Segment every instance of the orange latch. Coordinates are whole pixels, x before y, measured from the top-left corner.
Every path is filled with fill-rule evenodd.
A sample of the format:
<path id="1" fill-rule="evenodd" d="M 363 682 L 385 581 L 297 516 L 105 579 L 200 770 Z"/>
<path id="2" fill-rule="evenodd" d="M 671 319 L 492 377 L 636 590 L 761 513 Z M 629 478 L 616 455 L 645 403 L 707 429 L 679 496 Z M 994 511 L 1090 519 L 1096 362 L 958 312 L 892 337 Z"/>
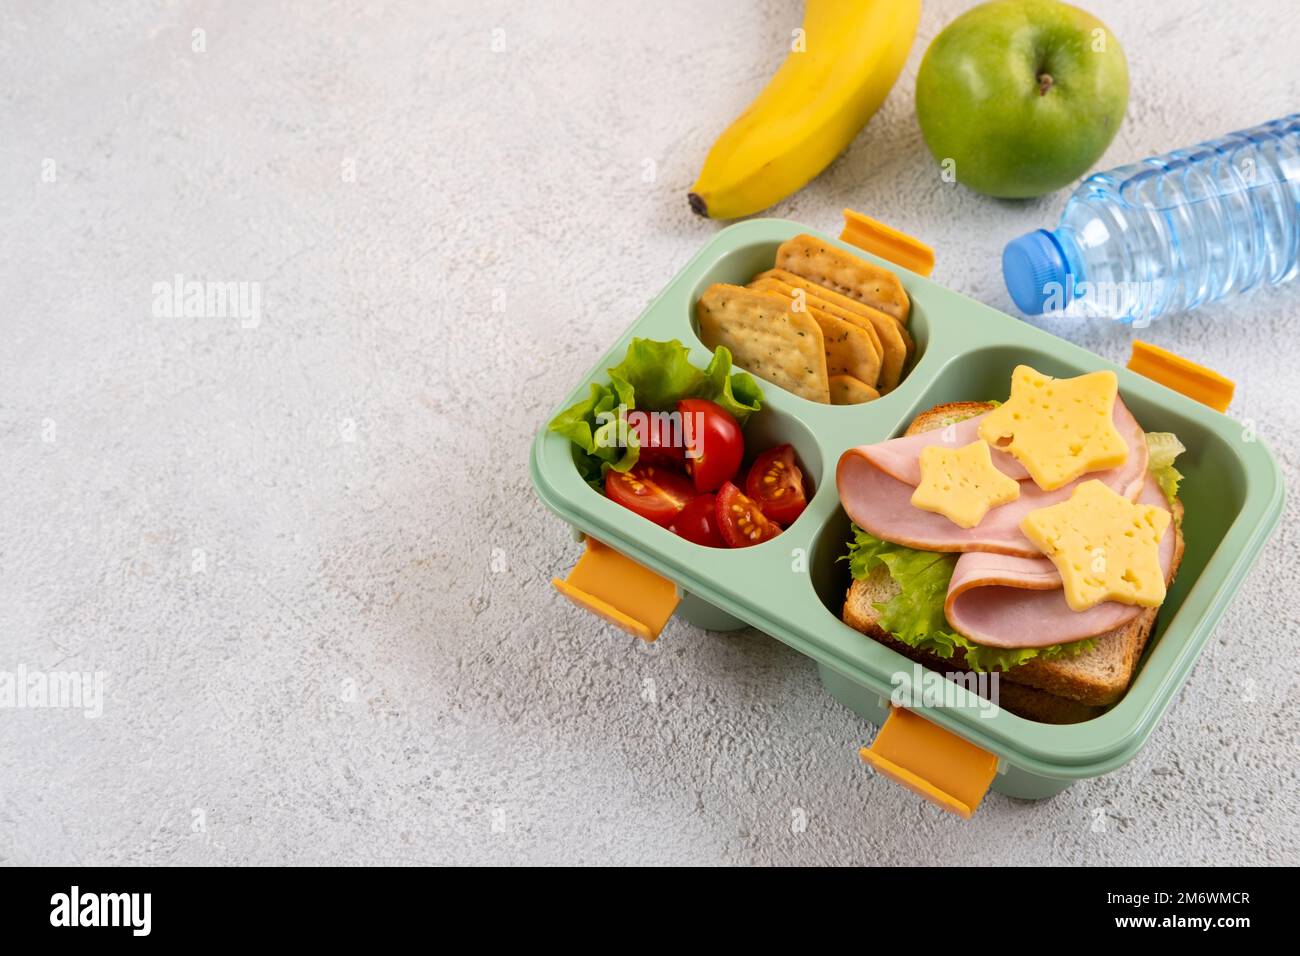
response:
<path id="1" fill-rule="evenodd" d="M 1233 398 L 1235 386 L 1232 381 L 1212 370 L 1166 350 L 1139 340 L 1134 340 L 1128 365 L 1129 369 L 1221 412 L 1225 411 Z"/>
<path id="2" fill-rule="evenodd" d="M 552 583 L 559 592 L 573 602 L 627 632 L 647 642 L 655 641 L 680 601 L 680 595 L 674 583 L 594 539 L 587 536 L 585 551 L 566 579 L 553 578 Z"/>
<path id="3" fill-rule="evenodd" d="M 946 810 L 969 820 L 987 791 L 997 771 L 999 758 L 907 709 L 893 707 L 871 746 L 860 749 L 860 758 L 878 771 Z"/>
<path id="4" fill-rule="evenodd" d="M 845 225 L 839 239 L 848 242 L 920 275 L 929 277 L 933 269 L 935 258 L 933 249 L 913 237 L 853 210 L 844 209 Z"/>

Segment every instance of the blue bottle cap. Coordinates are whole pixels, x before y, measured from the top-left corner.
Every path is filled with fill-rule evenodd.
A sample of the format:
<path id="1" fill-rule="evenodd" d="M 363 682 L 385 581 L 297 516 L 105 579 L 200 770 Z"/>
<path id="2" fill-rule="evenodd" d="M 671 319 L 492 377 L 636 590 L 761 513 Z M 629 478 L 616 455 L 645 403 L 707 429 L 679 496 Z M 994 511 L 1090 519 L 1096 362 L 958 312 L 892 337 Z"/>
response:
<path id="1" fill-rule="evenodd" d="M 1003 253 L 1003 273 L 1007 289 L 1018 308 L 1027 315 L 1041 315 L 1049 294 L 1049 286 L 1055 284 L 1057 295 L 1061 296 L 1065 287 L 1068 267 L 1060 248 L 1050 231 L 1040 229 L 1017 238 L 1007 244 Z"/>

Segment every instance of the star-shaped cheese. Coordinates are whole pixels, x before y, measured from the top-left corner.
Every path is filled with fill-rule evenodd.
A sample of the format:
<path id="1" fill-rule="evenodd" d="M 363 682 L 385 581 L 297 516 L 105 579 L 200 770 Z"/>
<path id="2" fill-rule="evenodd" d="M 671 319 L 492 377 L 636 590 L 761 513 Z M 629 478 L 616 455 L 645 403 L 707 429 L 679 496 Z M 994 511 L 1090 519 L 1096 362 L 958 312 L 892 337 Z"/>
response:
<path id="1" fill-rule="evenodd" d="M 980 424 L 979 435 L 987 442 L 1006 451 L 1020 461 L 1036 484 L 1045 491 L 1060 488 L 1087 472 L 1114 468 L 1126 460 L 1129 447 L 1113 423 L 1113 410 L 1117 392 L 1117 377 L 1112 371 L 1099 371 L 1067 379 L 1054 379 L 1022 364 L 1013 371 L 1010 399 L 986 415 Z"/>
<path id="2" fill-rule="evenodd" d="M 912 505 L 920 509 L 941 514 L 960 527 L 969 529 L 979 525 L 990 508 L 1010 502 L 1019 497 L 1019 483 L 996 468 L 992 462 L 989 446 L 984 440 L 979 440 L 955 449 L 933 444 L 923 448 L 919 457 L 921 480 L 911 498 Z"/>
<path id="3" fill-rule="evenodd" d="M 1172 515 L 1161 507 L 1134 503 L 1096 479 L 1082 482 L 1067 501 L 1030 512 L 1021 520 L 1020 530 L 1053 562 L 1062 577 L 1066 602 L 1073 611 L 1083 611 L 1106 601 L 1157 608 L 1165 599 L 1166 587 L 1159 551 L 1160 542 L 1170 522 Z"/>

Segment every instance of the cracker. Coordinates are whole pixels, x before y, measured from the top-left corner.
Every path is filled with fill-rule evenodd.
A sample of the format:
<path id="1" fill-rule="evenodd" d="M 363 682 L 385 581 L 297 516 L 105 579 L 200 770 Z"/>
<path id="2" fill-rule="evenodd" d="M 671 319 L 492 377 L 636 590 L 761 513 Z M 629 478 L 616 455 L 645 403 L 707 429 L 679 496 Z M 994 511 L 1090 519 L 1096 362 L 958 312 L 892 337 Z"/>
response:
<path id="1" fill-rule="evenodd" d="M 909 298 L 896 274 L 804 233 L 787 241 L 777 249 L 776 267 L 790 271 L 881 311 L 904 323 L 908 320 L 910 309 Z"/>
<path id="2" fill-rule="evenodd" d="M 878 335 L 870 321 L 857 314 L 833 305 L 805 290 L 800 290 L 773 276 L 762 276 L 750 282 L 749 288 L 776 293 L 796 303 L 796 308 L 806 307 L 818 321 L 828 342 L 828 374 L 835 375 L 838 369 L 831 367 L 828 324 L 830 318 L 850 323 L 866 335 L 865 342 L 855 344 L 860 353 L 855 360 L 856 369 L 845 367 L 839 370 L 848 372 L 873 387 L 878 382 L 881 365 L 882 348 Z"/>
<path id="3" fill-rule="evenodd" d="M 816 306 L 801 295 L 796 297 L 774 289 L 751 286 L 759 291 L 764 291 L 779 295 L 789 303 L 792 311 L 805 311 L 814 318 L 822 331 L 825 350 L 828 376 L 843 373 L 849 374 L 864 380 L 868 378 L 874 381 L 879 371 L 879 355 L 869 335 L 857 324 L 832 315 Z"/>
<path id="4" fill-rule="evenodd" d="M 881 348 L 881 372 L 876 386 L 883 394 L 897 386 L 902 376 L 902 371 L 910 353 L 911 340 L 903 326 L 889 315 L 824 287 L 804 277 L 783 269 L 772 269 L 755 278 L 773 277 L 795 288 L 803 288 L 807 294 L 859 315 L 875 328 Z"/>
<path id="5" fill-rule="evenodd" d="M 835 405 L 848 405 L 864 403 L 880 397 L 876 389 L 853 376 L 845 374 L 830 375 L 829 384 L 831 403 Z"/>
<path id="6" fill-rule="evenodd" d="M 825 404 L 830 403 L 824 339 L 820 326 L 809 313 L 792 311 L 789 300 L 774 294 L 726 284 L 714 284 L 707 289 L 697 304 L 697 316 L 701 340 L 711 349 L 720 345 L 729 349 L 736 364 L 763 379 L 802 397 Z"/>

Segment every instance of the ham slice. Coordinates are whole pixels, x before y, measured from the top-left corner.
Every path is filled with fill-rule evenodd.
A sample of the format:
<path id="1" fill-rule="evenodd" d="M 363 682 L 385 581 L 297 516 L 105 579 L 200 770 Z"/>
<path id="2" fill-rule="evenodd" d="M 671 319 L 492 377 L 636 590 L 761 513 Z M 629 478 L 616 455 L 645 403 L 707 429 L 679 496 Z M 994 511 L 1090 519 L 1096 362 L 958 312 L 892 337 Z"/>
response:
<path id="1" fill-rule="evenodd" d="M 977 438 L 978 417 L 951 426 L 877 444 L 851 448 L 842 455 L 837 468 L 837 487 L 845 511 L 858 526 L 881 539 L 912 548 L 936 551 L 982 551 L 1029 558 L 1041 557 L 1041 552 L 1019 531 L 1019 523 L 1027 512 L 1067 500 L 1079 482 L 1096 478 L 1133 501 L 1141 491 L 1149 460 L 1143 431 L 1119 398 L 1115 399 L 1115 423 L 1130 449 L 1125 462 L 1116 468 L 1087 474 L 1055 491 L 1045 492 L 1030 480 L 1021 465 L 1005 452 L 990 450 L 997 468 L 1020 481 L 1021 496 L 1014 502 L 992 509 L 975 529 L 962 529 L 941 515 L 916 509 L 909 502 L 915 486 L 920 481 L 919 456 L 922 448 L 935 444 L 966 445 Z"/>
<path id="2" fill-rule="evenodd" d="M 919 456 L 922 449 L 935 444 L 954 448 L 966 446 L 979 439 L 978 431 L 982 420 L 990 413 L 986 412 L 947 426 L 858 448 L 878 469 L 895 478 L 913 486 L 920 484 Z M 1113 407 L 1113 420 L 1117 430 L 1128 445 L 1131 456 L 1135 448 L 1146 449 L 1143 430 L 1118 396 Z M 991 445 L 991 457 L 995 467 L 1016 481 L 1027 481 L 1029 476 L 1025 466 L 1008 453 Z M 1144 464 L 1137 474 L 1141 474 L 1146 470 Z"/>
<path id="3" fill-rule="evenodd" d="M 1094 636 L 1127 624 L 1145 610 L 1141 607 L 1106 601 L 1080 613 L 1071 610 L 1065 601 L 1061 577 L 1047 557 L 1021 557 L 973 551 L 962 555 L 956 563 L 945 604 L 945 614 L 951 627 L 980 645 L 1004 648 L 1037 648 L 1075 641 Z M 1160 562 L 1168 580 L 1176 548 L 1176 532 L 1172 520 L 1160 541 Z M 1155 481 L 1148 474 L 1141 486 L 1136 500 L 1168 510 L 1168 504 Z"/>
<path id="4" fill-rule="evenodd" d="M 989 413 L 985 412 L 948 426 L 861 447 L 861 453 L 877 468 L 886 474 L 915 487 L 920 483 L 919 455 L 923 448 L 934 445 L 956 448 L 968 445 L 979 439 L 978 430 L 981 422 Z M 991 446 L 991 456 L 994 466 L 1013 479 L 1020 481 L 1028 479 L 1028 473 L 1022 464 L 1007 452 Z"/>

